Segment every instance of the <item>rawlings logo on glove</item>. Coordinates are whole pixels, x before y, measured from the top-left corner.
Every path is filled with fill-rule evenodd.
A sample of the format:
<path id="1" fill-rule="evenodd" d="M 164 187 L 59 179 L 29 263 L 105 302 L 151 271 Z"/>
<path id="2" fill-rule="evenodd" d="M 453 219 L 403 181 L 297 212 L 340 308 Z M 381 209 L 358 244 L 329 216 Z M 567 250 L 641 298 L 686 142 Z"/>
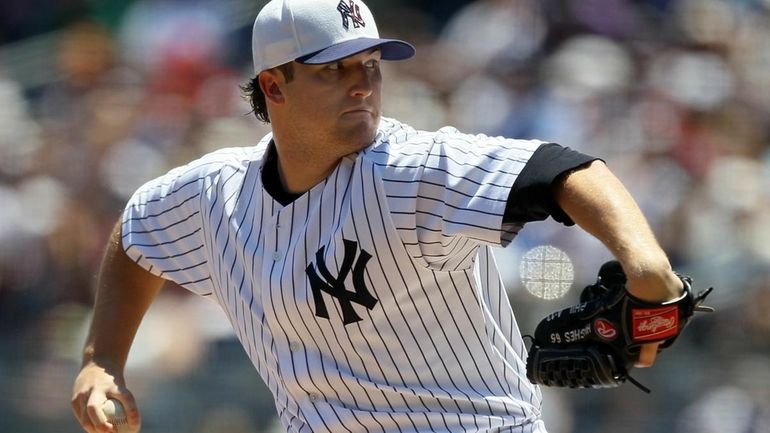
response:
<path id="1" fill-rule="evenodd" d="M 598 336 L 604 340 L 611 341 L 618 337 L 618 333 L 614 325 L 609 321 L 603 318 L 599 318 L 594 321 L 594 328 Z"/>
<path id="2" fill-rule="evenodd" d="M 679 276 L 684 286 L 683 294 L 677 299 L 663 303 L 652 303 L 636 298 L 627 292 L 625 275 L 618 261 L 610 261 L 602 266 L 596 283 L 585 288 L 581 294 L 581 303 L 549 315 L 537 325 L 527 361 L 527 375 L 531 382 L 548 386 L 604 388 L 618 386 L 628 380 L 646 392 L 650 391 L 630 377 L 628 373 L 638 358 L 640 345 L 647 343 L 661 341 L 660 349 L 669 347 L 681 332 L 695 312 L 712 312 L 712 308 L 700 305 L 713 288 L 701 292 L 697 296 L 693 294 L 691 277 Z"/>
<path id="3" fill-rule="evenodd" d="M 632 310 L 633 336 L 633 341 L 652 341 L 666 339 L 677 334 L 679 330 L 679 326 L 678 315 L 679 311 L 678 307 L 666 307 L 668 308 Z"/>

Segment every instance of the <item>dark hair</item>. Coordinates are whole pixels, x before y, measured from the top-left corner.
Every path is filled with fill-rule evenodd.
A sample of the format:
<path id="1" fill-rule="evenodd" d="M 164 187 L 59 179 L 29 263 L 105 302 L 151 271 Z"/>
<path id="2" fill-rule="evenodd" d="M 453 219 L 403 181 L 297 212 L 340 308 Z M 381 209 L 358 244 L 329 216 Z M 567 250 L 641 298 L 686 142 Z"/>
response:
<path id="1" fill-rule="evenodd" d="M 240 88 L 243 93 L 244 98 L 248 100 L 257 119 L 266 123 L 270 123 L 269 115 L 267 110 L 266 99 L 264 94 L 259 84 L 258 74 L 246 83 L 240 86 Z M 287 83 L 292 81 L 294 76 L 294 70 L 291 62 L 277 66 L 273 69 L 279 69 L 284 76 Z"/>

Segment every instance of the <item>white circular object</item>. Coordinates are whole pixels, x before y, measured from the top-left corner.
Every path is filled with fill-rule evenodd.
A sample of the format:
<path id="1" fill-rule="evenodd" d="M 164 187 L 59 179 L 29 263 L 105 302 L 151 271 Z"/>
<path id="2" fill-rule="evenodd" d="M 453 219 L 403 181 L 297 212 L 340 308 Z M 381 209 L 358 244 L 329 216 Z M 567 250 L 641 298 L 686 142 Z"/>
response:
<path id="1" fill-rule="evenodd" d="M 520 270 L 521 281 L 527 291 L 538 298 L 547 299 L 557 299 L 563 297 L 570 289 L 574 280 L 574 268 L 568 255 L 559 248 L 548 245 L 542 245 L 534 248 L 525 253 L 521 259 Z"/>
<path id="2" fill-rule="evenodd" d="M 115 399 L 109 399 L 102 405 L 102 410 L 108 420 L 116 429 L 117 433 L 134 433 L 129 427 L 127 415 L 121 402 Z"/>

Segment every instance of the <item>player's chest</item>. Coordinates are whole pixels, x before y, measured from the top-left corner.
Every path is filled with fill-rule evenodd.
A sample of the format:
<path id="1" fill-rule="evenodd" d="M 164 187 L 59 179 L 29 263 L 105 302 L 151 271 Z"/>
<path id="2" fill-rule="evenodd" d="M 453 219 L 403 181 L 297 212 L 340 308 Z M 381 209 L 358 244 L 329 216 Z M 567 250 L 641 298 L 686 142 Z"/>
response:
<path id="1" fill-rule="evenodd" d="M 288 317 L 337 322 L 346 325 L 358 322 L 376 309 L 392 302 L 413 285 L 419 271 L 412 262 L 400 240 L 387 206 L 387 199 L 378 181 L 353 165 L 334 173 L 324 184 L 319 185 L 287 206 L 281 206 L 264 190 L 254 191 L 250 197 L 245 195 L 223 212 L 230 223 L 217 225 L 227 229 L 211 234 L 218 251 L 225 251 L 215 273 L 216 285 L 225 293 L 220 299 L 226 308 L 238 310 L 240 303 L 249 305 L 253 313 L 269 322 Z M 385 286 L 389 276 L 396 283 Z"/>

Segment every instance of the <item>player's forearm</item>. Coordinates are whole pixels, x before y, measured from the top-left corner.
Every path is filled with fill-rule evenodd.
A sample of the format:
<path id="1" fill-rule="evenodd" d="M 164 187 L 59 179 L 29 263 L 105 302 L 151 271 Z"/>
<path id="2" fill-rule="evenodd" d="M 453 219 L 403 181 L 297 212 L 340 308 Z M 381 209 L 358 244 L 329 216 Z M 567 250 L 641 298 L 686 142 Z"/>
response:
<path id="1" fill-rule="evenodd" d="M 681 284 L 672 272 L 667 256 L 658 243 L 646 219 L 628 191 L 601 161 L 595 161 L 588 167 L 571 173 L 563 182 L 556 186 L 555 197 L 562 209 L 582 228 L 601 241 L 621 263 L 628 278 L 629 291 L 635 295 L 648 300 L 662 301 L 676 296 L 681 288 Z"/>
<path id="2" fill-rule="evenodd" d="M 141 268 L 128 258 L 121 246 L 120 224 L 113 231 L 100 269 L 94 308 L 94 313 L 88 338 L 83 352 L 83 365 L 93 362 L 122 371 L 131 345 L 142 318 L 162 286 L 163 280 L 153 275 Z"/>

